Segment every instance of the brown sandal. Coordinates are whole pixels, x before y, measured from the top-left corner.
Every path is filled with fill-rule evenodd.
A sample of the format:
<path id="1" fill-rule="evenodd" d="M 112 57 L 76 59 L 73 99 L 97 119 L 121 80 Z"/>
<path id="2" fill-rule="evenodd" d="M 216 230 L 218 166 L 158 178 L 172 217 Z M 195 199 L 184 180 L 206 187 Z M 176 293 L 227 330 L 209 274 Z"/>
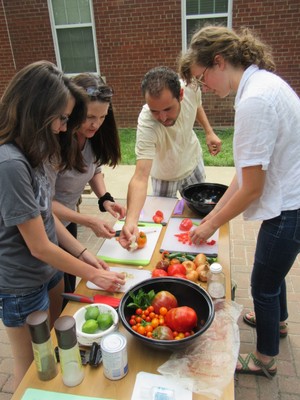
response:
<path id="1" fill-rule="evenodd" d="M 253 327 L 256 327 L 256 318 L 254 310 L 249 312 L 244 314 L 243 319 L 245 323 Z M 286 322 L 280 322 L 280 336 L 281 338 L 285 338 L 288 334 L 288 323 Z"/>
<path id="2" fill-rule="evenodd" d="M 236 368 L 236 373 L 244 374 L 248 374 L 268 377 L 266 378 L 271 379 L 276 375 L 277 371 L 277 367 L 273 368 L 272 368 L 276 361 L 274 357 L 268 364 L 265 364 L 261 362 L 261 361 L 257 359 L 255 355 L 252 353 L 250 353 L 246 355 L 245 359 L 240 355 L 238 356 L 238 360 L 241 364 L 241 368 L 240 369 Z M 254 363 L 259 369 L 257 370 L 251 370 L 249 367 L 249 363 L 251 359 L 252 359 Z"/>

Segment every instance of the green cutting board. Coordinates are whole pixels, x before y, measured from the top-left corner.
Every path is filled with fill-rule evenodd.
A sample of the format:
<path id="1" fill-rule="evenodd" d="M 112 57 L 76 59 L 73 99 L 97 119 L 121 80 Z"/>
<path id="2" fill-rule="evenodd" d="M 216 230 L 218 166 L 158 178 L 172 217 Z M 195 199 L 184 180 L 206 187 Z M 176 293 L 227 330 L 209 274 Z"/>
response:
<path id="1" fill-rule="evenodd" d="M 131 252 L 123 248 L 115 238 L 110 239 L 106 239 L 97 253 L 97 256 L 103 260 L 111 263 L 144 266 L 149 264 L 156 245 L 160 234 L 162 229 L 162 224 L 147 223 L 143 223 L 143 226 L 139 226 L 139 230 L 141 231 L 145 230 L 147 237 L 147 243 L 145 247 Z M 116 231 L 122 229 L 124 223 L 119 221 L 113 226 Z M 156 231 L 147 234 L 147 229 Z"/>
<path id="2" fill-rule="evenodd" d="M 103 398 L 97 397 L 93 397 L 77 395 L 68 394 L 55 392 L 51 392 L 42 390 L 29 388 L 25 392 L 21 399 L 22 400 L 93 400 L 91 399 L 98 400 L 114 400 L 112 399 Z"/>

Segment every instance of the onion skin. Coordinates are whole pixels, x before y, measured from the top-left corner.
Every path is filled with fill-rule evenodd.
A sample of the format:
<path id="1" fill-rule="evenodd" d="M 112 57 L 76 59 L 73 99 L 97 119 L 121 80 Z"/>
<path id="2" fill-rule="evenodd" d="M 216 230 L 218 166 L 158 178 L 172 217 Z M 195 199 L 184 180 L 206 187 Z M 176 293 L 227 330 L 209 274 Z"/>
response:
<path id="1" fill-rule="evenodd" d="M 198 277 L 201 282 L 207 282 L 207 275 L 209 270 L 209 266 L 206 262 L 206 264 L 203 264 L 199 265 L 196 269 L 197 274 L 198 272 Z"/>
<path id="2" fill-rule="evenodd" d="M 205 255 L 202 253 L 198 253 L 200 254 L 197 254 L 193 261 L 197 268 L 199 266 L 207 263 L 207 259 Z"/>

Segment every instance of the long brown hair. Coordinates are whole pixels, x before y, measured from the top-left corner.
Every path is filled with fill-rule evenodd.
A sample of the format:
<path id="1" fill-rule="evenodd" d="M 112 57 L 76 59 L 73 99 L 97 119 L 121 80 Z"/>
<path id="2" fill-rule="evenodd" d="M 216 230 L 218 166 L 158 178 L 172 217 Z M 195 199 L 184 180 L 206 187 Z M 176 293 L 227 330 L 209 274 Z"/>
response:
<path id="1" fill-rule="evenodd" d="M 253 64 L 257 65 L 260 69 L 264 69 L 271 71 L 275 71 L 275 65 L 270 47 L 264 43 L 247 28 L 242 28 L 239 34 L 228 28 L 221 26 L 216 26 L 212 25 L 203 27 L 192 36 L 191 42 L 188 50 L 179 60 L 179 73 L 189 84 L 192 80 L 191 69 L 192 64 L 198 64 L 204 67 L 212 67 L 216 55 L 222 55 L 224 59 L 234 66 L 241 66 L 246 68 Z"/>
<path id="2" fill-rule="evenodd" d="M 70 95 L 74 97 L 75 101 L 75 106 L 70 117 L 69 129 L 71 130 L 80 125 L 85 118 L 86 114 L 85 96 L 81 90 L 73 83 L 53 64 L 47 61 L 40 61 L 31 64 L 25 67 L 14 76 L 8 85 L 0 101 L 0 145 L 9 142 L 17 142 L 32 166 L 36 167 L 45 161 L 54 158 L 60 161 L 60 145 L 57 136 L 52 132 L 51 127 L 52 122 L 59 116 L 66 106 Z M 73 144 L 70 135 L 70 144 L 69 149 Z"/>

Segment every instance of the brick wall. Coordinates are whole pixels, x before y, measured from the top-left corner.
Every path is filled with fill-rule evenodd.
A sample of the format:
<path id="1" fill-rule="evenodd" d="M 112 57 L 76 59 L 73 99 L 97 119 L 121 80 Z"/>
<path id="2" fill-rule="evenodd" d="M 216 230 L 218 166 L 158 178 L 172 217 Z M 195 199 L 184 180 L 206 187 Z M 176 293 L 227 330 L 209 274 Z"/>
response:
<path id="1" fill-rule="evenodd" d="M 26 65 L 32 62 L 44 59 L 56 63 L 48 9 L 47 0 L 3 0 L 0 4 L 0 16 L 1 20 L 0 33 L 1 50 L 0 55 L 0 92 L 1 94 L 8 81 L 16 72 Z M 4 12 L 7 20 L 7 28 L 4 22 Z M 10 47 L 9 40 L 10 40 L 13 51 L 10 51 Z M 3 47 L 8 48 L 3 54 Z"/>
<path id="2" fill-rule="evenodd" d="M 93 0 L 94 15 L 101 74 L 106 76 L 107 81 L 115 90 L 114 104 L 119 127 L 135 127 L 138 114 L 144 102 L 140 92 L 140 82 L 145 73 L 151 68 L 158 65 L 165 65 L 176 69 L 176 60 L 181 50 L 181 0 Z M 55 62 L 55 56 L 48 11 L 47 0 L 4 0 L 0 4 L 0 41 L 1 45 L 0 64 L 0 95 L 10 78 L 15 72 L 14 63 L 17 70 L 29 63 L 41 59 L 46 59 Z M 291 84 L 298 94 L 300 94 L 300 37 L 299 33 L 300 13 L 299 0 L 251 0 L 233 0 L 233 27 L 236 29 L 243 25 L 254 28 L 261 38 L 272 46 L 278 73 Z M 222 100 L 211 94 L 203 94 L 203 104 L 212 126 L 228 126 L 233 124 L 233 96 Z M 8 23 L 7 31 L 2 5 L 4 6 Z M 14 52 L 11 52 L 8 37 L 8 31 Z"/>

